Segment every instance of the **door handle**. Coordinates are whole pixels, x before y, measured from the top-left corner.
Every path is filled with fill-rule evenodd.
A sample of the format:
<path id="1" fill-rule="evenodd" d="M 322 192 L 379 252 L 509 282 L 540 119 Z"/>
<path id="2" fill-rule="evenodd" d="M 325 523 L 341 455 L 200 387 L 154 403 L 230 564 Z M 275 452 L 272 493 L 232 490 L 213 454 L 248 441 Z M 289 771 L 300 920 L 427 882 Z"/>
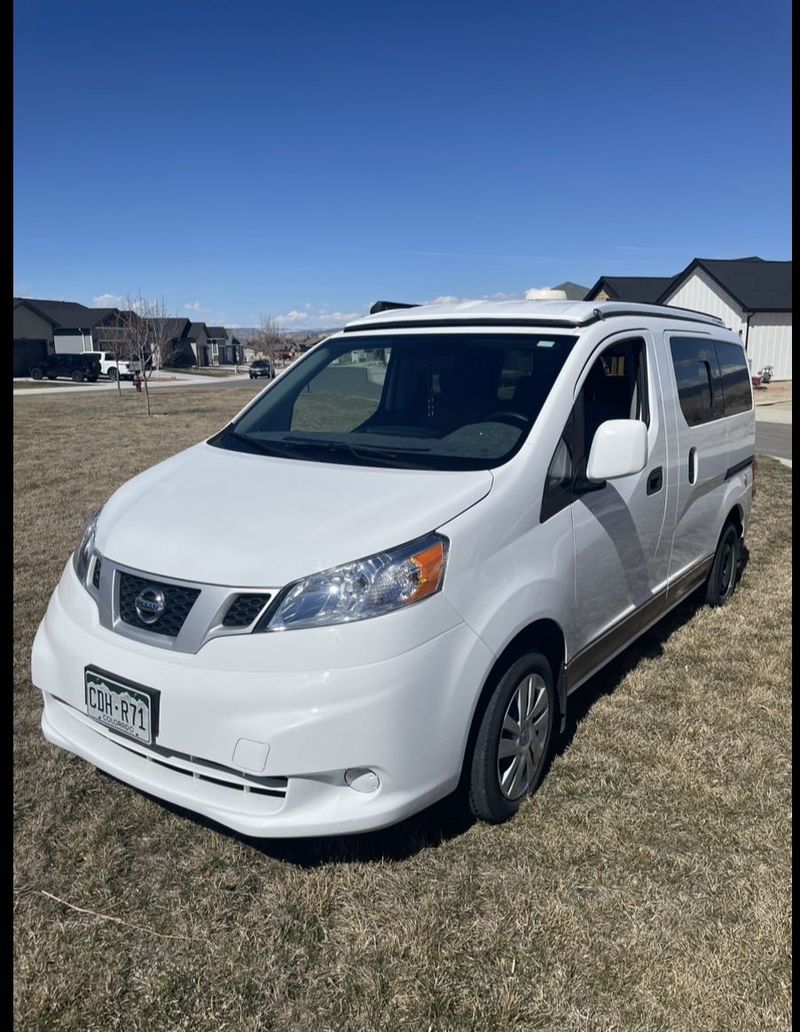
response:
<path id="1" fill-rule="evenodd" d="M 659 466 L 650 472 L 647 479 L 647 485 L 646 490 L 648 495 L 654 494 L 661 490 L 663 483 L 663 468 Z"/>
<path id="2" fill-rule="evenodd" d="M 693 447 L 689 449 L 688 462 L 688 477 L 690 484 L 695 484 L 696 476 L 697 460 L 696 462 L 697 449 Z"/>

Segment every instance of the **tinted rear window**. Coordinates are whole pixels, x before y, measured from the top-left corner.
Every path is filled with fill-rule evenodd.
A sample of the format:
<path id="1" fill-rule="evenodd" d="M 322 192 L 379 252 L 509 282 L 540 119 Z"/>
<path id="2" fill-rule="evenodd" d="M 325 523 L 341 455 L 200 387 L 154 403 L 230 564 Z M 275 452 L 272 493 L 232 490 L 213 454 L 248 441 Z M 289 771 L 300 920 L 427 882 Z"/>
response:
<path id="1" fill-rule="evenodd" d="M 681 409 L 688 425 L 696 426 L 723 416 L 721 384 L 718 362 L 712 341 L 702 338 L 671 337 L 670 344 Z"/>
<path id="2" fill-rule="evenodd" d="M 724 410 L 725 416 L 747 411 L 752 408 L 752 395 L 749 369 L 743 348 L 733 343 L 716 341 L 715 345 L 721 373 Z"/>
<path id="3" fill-rule="evenodd" d="M 671 337 L 670 345 L 681 409 L 688 425 L 693 426 L 753 409 L 748 363 L 742 346 L 732 342 L 711 340 L 698 337 Z"/>

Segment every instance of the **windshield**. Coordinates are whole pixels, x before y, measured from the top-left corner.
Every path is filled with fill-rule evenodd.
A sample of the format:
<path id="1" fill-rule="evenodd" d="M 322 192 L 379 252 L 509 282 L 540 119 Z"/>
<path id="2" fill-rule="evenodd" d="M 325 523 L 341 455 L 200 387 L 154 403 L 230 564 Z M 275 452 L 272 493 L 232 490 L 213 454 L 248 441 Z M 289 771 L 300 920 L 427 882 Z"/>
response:
<path id="1" fill-rule="evenodd" d="M 248 410 L 208 443 L 219 447 L 313 461 L 423 469 L 482 469 L 499 465 L 519 450 L 577 337 L 558 334 L 450 333 L 418 333 L 411 334 L 342 336 L 326 341 L 288 371 Z"/>

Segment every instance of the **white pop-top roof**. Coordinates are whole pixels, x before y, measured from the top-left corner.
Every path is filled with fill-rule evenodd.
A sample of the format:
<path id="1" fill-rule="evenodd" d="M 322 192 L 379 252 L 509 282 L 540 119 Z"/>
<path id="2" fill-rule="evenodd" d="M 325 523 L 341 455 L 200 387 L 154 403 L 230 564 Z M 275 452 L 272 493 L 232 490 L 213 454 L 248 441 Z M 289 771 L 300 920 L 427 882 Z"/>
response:
<path id="1" fill-rule="evenodd" d="M 347 322 L 346 330 L 369 329 L 388 324 L 399 327 L 405 325 L 446 323 L 463 324 L 501 321 L 510 325 L 517 321 L 526 324 L 540 322 L 544 325 L 579 326 L 614 316 L 637 314 L 679 319 L 683 318 L 720 325 L 721 321 L 717 317 L 676 307 L 618 302 L 577 301 L 536 299 L 532 300 L 517 299 L 513 300 L 483 300 L 424 305 L 404 308 L 392 308 Z"/>

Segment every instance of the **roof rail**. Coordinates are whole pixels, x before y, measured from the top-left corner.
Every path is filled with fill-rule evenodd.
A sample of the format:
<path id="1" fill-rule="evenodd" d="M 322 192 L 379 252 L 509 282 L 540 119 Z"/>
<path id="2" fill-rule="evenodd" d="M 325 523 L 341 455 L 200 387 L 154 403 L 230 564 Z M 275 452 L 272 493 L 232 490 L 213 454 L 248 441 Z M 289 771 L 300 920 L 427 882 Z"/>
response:
<path id="1" fill-rule="evenodd" d="M 385 311 L 395 309 L 401 309 L 415 307 L 419 307 L 419 303 L 409 303 L 380 300 L 374 303 L 369 310 L 369 314 L 376 314 Z"/>
<path id="2" fill-rule="evenodd" d="M 376 329 L 398 329 L 491 326 L 495 327 L 531 325 L 541 327 L 559 327 L 582 328 L 597 322 L 616 318 L 645 315 L 650 318 L 663 319 L 680 319 L 684 321 L 723 326 L 724 322 L 718 317 L 688 309 L 670 306 L 631 305 L 621 302 L 606 303 L 589 309 L 589 303 L 578 302 L 585 306 L 583 314 L 552 316 L 485 316 L 478 313 L 468 316 L 429 317 L 407 318 L 392 320 L 390 316 L 382 320 L 357 320 L 344 327 L 344 333 L 354 333 Z M 374 310 L 370 314 L 388 311 L 392 307 L 412 308 L 419 305 L 402 304 Z M 620 305 L 620 308 L 610 308 L 611 304 Z M 554 304 L 557 302 L 543 302 L 547 304 Z"/>

